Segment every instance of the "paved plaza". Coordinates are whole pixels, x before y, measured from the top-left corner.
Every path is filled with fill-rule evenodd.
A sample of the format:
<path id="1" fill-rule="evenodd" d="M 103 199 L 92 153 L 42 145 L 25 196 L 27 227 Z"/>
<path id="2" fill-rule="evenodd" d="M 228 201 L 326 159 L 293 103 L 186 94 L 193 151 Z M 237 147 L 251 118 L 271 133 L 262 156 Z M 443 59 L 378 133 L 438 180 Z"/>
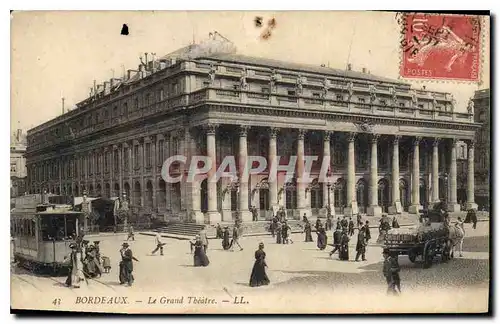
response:
<path id="1" fill-rule="evenodd" d="M 101 238 L 101 254 L 111 258 L 113 266 L 111 272 L 96 280 L 89 280 L 88 287 L 77 290 L 64 287 L 64 277 L 52 277 L 36 276 L 23 269 L 13 268 L 12 283 L 13 296 L 31 298 L 35 295 L 46 296 L 45 305 L 55 296 L 74 302 L 76 296 L 115 295 L 143 296 L 140 303 L 147 303 L 150 296 L 181 296 L 189 292 L 195 296 L 213 295 L 233 302 L 235 296 L 243 296 L 252 300 L 252 304 L 263 303 L 263 296 L 280 296 L 281 303 L 287 298 L 303 297 L 305 301 L 322 295 L 335 302 L 318 307 L 328 307 L 329 311 L 348 311 L 352 304 L 361 307 L 372 307 L 371 301 L 360 306 L 357 302 L 348 303 L 343 297 L 350 293 L 375 293 L 384 298 L 386 286 L 381 272 L 382 264 L 381 247 L 373 245 L 377 235 L 372 229 L 372 243 L 367 250 L 367 262 L 354 262 L 356 235 L 351 237 L 349 262 L 338 261 L 338 255 L 329 258 L 330 247 L 324 251 L 317 250 L 315 242 L 305 244 L 303 234 L 292 234 L 294 245 L 277 245 L 271 236 L 245 237 L 240 240 L 244 250 L 231 252 L 222 249 L 220 240 L 210 240 L 208 252 L 210 263 L 209 267 L 193 267 L 193 256 L 190 252 L 189 242 L 184 240 L 165 239 L 164 255 L 151 255 L 154 246 L 154 236 L 136 235 L 136 241 L 130 243 L 132 251 L 139 261 L 134 263 L 135 284 L 131 287 L 120 286 L 118 282 L 119 249 L 126 235 L 109 236 Z M 460 291 L 459 297 L 449 294 L 442 298 L 452 298 L 459 306 L 461 297 L 464 305 L 471 305 L 466 291 L 470 291 L 478 305 L 486 300 L 489 280 L 489 222 L 480 222 L 475 230 L 466 223 L 466 237 L 464 243 L 464 255 L 447 263 L 436 262 L 430 269 L 423 269 L 420 263 L 411 264 L 406 256 L 400 256 L 401 274 L 403 293 L 399 300 L 420 294 L 429 298 L 426 292 Z M 269 286 L 254 288 L 247 286 L 254 259 L 254 254 L 259 242 L 264 242 L 268 266 L 268 275 L 271 281 Z M 328 240 L 333 239 L 330 232 Z"/>

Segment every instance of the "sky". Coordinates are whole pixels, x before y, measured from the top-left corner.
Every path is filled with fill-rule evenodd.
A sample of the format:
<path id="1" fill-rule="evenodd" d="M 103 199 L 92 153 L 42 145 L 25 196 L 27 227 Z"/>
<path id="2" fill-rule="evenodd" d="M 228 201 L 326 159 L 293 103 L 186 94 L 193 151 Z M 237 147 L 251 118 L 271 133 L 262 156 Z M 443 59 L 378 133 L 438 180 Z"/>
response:
<path id="1" fill-rule="evenodd" d="M 276 12 L 220 11 L 201 12 L 193 11 L 111 11 L 47 11 L 43 12 L 16 12 L 11 15 L 11 128 L 29 129 L 60 115 L 62 108 L 61 98 L 65 97 L 65 107 L 74 108 L 75 104 L 87 98 L 94 79 L 99 83 L 114 77 L 121 77 L 124 69 L 135 69 L 140 62 L 138 58 L 146 52 L 155 54 L 159 57 L 195 42 L 207 40 L 209 32 L 217 31 L 236 45 L 239 54 L 317 65 L 325 64 L 333 68 L 344 69 L 347 63 L 351 63 L 354 70 L 366 68 L 376 75 L 397 79 L 399 75 L 400 54 L 399 39 L 400 30 L 395 18 L 395 13 L 351 11 L 312 11 L 304 12 L 280 11 Z M 457 100 L 456 110 L 465 112 L 468 99 L 473 96 L 475 90 L 489 88 L 489 31 L 484 28 L 482 83 L 467 83 L 405 80 L 419 88 L 424 85 L 429 90 L 451 92 Z M 271 18 L 275 18 L 277 23 L 271 37 L 265 41 L 259 38 L 262 29 L 255 27 L 254 19 L 257 15 L 263 17 L 264 23 Z M 128 25 L 130 34 L 126 36 L 119 34 L 124 23 Z"/>

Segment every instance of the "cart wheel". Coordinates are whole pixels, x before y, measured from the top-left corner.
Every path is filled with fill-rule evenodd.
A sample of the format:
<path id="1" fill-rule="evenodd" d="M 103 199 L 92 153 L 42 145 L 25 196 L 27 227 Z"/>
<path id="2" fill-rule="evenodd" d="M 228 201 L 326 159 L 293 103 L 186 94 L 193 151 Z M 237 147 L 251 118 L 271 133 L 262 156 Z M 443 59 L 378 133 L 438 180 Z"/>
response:
<path id="1" fill-rule="evenodd" d="M 434 257 L 434 247 L 432 246 L 425 251 L 424 257 L 423 255 L 424 260 L 423 267 L 426 268 L 426 269 L 431 267 Z"/>
<path id="2" fill-rule="evenodd" d="M 415 263 L 417 255 L 415 251 L 414 250 L 410 250 L 408 254 L 409 260 L 413 263 Z"/>

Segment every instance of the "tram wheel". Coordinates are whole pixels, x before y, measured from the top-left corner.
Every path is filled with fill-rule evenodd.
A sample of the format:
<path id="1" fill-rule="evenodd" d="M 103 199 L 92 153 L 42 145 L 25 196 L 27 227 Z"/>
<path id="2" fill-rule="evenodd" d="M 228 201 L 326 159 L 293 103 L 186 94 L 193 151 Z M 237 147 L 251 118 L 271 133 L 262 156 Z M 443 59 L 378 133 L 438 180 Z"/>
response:
<path id="1" fill-rule="evenodd" d="M 423 267 L 426 269 L 431 267 L 434 257 L 434 246 L 429 246 L 429 247 L 425 252 L 424 257 L 423 255 L 424 260 Z"/>
<path id="2" fill-rule="evenodd" d="M 415 263 L 417 255 L 417 254 L 414 250 L 410 250 L 408 254 L 408 256 L 409 260 L 413 263 Z"/>

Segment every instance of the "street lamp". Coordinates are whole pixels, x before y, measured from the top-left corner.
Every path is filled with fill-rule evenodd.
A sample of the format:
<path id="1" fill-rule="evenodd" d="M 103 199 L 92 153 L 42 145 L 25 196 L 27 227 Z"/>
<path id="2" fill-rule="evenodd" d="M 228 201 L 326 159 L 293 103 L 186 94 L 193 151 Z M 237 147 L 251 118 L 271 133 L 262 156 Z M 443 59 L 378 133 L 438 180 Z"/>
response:
<path id="1" fill-rule="evenodd" d="M 327 185 L 327 199 L 328 203 L 327 208 L 327 218 L 330 217 L 331 217 L 331 207 L 330 194 L 331 186 L 332 186 L 330 182 L 328 182 Z"/>
<path id="2" fill-rule="evenodd" d="M 447 206 L 448 204 L 448 200 L 449 196 L 448 198 L 449 193 L 448 182 L 448 175 L 446 172 L 444 175 L 444 184 L 446 189 L 445 192 L 445 202 Z"/>

